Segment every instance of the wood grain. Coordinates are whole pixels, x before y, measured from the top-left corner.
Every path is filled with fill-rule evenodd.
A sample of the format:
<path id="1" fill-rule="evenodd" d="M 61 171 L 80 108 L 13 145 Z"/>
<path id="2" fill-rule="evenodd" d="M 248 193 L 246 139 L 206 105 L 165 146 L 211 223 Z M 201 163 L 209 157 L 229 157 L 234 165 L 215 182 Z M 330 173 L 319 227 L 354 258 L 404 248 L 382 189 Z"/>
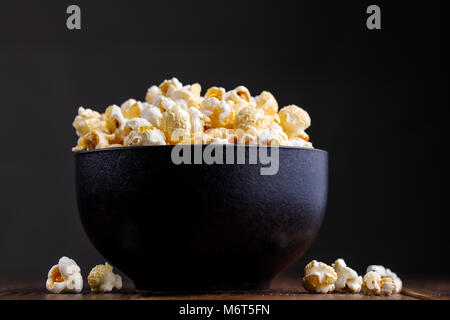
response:
<path id="1" fill-rule="evenodd" d="M 0 278 L 0 300 L 413 300 L 422 299 L 446 300 L 450 299 L 450 279 L 434 278 L 435 279 L 423 278 L 415 278 L 405 281 L 405 287 L 402 293 L 388 297 L 374 296 L 367 296 L 360 294 L 310 294 L 305 291 L 297 278 L 283 277 L 274 280 L 270 290 L 253 292 L 228 292 L 206 293 L 178 294 L 169 294 L 145 292 L 136 292 L 131 282 L 126 281 L 122 290 L 114 293 L 102 294 L 89 293 L 88 285 L 82 293 L 78 294 L 49 294 L 45 289 L 45 283 L 42 279 L 39 281 L 35 279 L 20 281 L 4 278 Z"/>

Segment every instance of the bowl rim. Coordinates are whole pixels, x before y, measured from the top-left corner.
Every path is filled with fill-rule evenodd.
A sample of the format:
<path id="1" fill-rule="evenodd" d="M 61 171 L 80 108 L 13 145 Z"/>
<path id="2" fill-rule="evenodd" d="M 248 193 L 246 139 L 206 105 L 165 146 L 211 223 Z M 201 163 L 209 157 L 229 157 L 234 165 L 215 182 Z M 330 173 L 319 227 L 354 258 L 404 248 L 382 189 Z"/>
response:
<path id="1" fill-rule="evenodd" d="M 161 149 L 169 147 L 173 147 L 177 145 L 146 145 L 144 146 L 129 146 L 115 147 L 96 149 L 92 150 L 76 151 L 78 152 L 72 151 L 76 156 L 86 154 L 99 152 L 114 151 L 124 150 L 139 149 L 147 149 L 154 148 Z M 247 148 L 266 147 L 277 147 L 283 149 L 295 149 L 313 152 L 316 152 L 328 154 L 328 151 L 322 149 L 312 148 L 299 147 L 295 146 L 278 146 L 256 145 L 230 144 L 225 144 L 223 145 L 230 146 L 243 147 Z M 199 144 L 186 144 L 182 146 L 199 146 Z M 201 146 L 207 146 L 210 144 L 201 144 Z"/>

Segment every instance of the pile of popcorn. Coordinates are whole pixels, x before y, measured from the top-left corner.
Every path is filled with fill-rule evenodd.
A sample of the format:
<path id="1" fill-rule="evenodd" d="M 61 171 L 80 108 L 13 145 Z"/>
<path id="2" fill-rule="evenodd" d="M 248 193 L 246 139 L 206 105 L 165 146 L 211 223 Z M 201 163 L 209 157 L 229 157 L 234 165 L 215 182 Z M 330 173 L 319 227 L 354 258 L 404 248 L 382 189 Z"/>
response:
<path id="1" fill-rule="evenodd" d="M 189 144 L 240 144 L 263 145 L 279 145 L 312 148 L 308 134 L 304 131 L 311 125 L 311 119 L 306 111 L 295 105 L 286 106 L 279 110 L 277 101 L 269 91 L 263 91 L 258 96 L 252 97 L 248 89 L 242 85 L 228 92 L 222 87 L 210 87 L 202 97 L 199 83 L 184 85 L 176 78 L 164 81 L 158 86 L 153 86 L 148 89 L 144 102 L 131 99 L 124 102 L 121 106 L 111 105 L 101 114 L 93 110 L 80 107 L 73 123 L 79 138 L 77 146 L 71 149 L 76 152 L 103 148 L 130 146 Z"/>
<path id="2" fill-rule="evenodd" d="M 367 295 L 380 295 L 389 296 L 393 294 L 400 293 L 402 289 L 402 281 L 394 272 L 380 265 L 372 265 L 368 267 L 364 277 L 359 276 L 356 271 L 347 266 L 343 259 L 338 259 L 330 266 L 322 262 L 318 262 L 314 260 L 307 264 L 304 269 L 303 285 L 306 290 L 312 293 L 330 293 L 334 292 L 353 293 L 357 293 L 361 291 Z"/>
<path id="3" fill-rule="evenodd" d="M 74 260 L 64 256 L 58 260 L 58 264 L 52 266 L 48 274 L 46 285 L 47 290 L 52 293 L 80 293 L 83 288 L 83 280 L 80 268 Z M 97 265 L 91 270 L 88 276 L 88 282 L 92 292 L 101 292 L 99 293 L 111 292 L 113 288 L 120 289 L 122 288 L 122 277 L 113 273 L 113 267 L 106 263 L 104 265 Z"/>

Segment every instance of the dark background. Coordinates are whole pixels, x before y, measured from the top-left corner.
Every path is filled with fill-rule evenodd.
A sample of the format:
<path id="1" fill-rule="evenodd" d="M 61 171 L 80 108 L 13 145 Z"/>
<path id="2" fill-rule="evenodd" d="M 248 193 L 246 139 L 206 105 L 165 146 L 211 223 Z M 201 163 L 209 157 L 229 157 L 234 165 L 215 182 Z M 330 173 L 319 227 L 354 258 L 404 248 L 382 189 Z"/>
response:
<path id="1" fill-rule="evenodd" d="M 318 239 L 304 257 L 286 271 L 300 276 L 304 265 L 313 258 L 329 263 L 341 256 L 361 274 L 369 264 L 384 264 L 400 274 L 449 274 L 448 158 L 445 152 L 448 147 L 448 74 L 444 66 L 444 53 L 440 46 L 446 37 L 443 32 L 443 9 L 439 2 L 428 1 L 417 5 L 411 2 L 312 1 L 75 1 L 82 9 L 82 31 L 68 31 L 66 27 L 68 1 L 2 1 L 0 5 L 0 95 L 1 99 L 0 152 L 0 275 L 33 275 L 45 277 L 48 270 L 62 254 L 74 258 L 86 273 L 94 265 L 105 261 L 92 246 L 83 232 L 77 211 L 74 186 L 74 157 L 70 148 L 76 144 L 76 134 L 71 124 L 79 106 L 90 107 L 102 112 L 110 103 L 119 104 L 131 97 L 143 100 L 148 87 L 174 75 L 184 83 L 200 82 L 204 90 L 215 84 L 230 89 L 242 84 L 248 87 L 254 96 L 267 89 L 275 95 L 281 106 L 294 103 L 305 108 L 311 114 L 312 126 L 308 131 L 315 146 L 329 151 L 330 161 L 329 206 Z M 382 30 L 369 31 L 366 27 L 366 7 L 371 4 L 379 4 L 382 11 Z"/>

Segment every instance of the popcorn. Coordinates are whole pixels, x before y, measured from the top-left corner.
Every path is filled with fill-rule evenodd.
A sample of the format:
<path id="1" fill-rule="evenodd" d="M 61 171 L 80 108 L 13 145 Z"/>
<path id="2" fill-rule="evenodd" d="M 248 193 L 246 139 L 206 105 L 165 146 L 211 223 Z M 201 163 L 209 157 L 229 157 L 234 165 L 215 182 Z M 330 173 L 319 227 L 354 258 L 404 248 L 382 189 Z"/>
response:
<path id="1" fill-rule="evenodd" d="M 226 93 L 223 97 L 224 100 L 231 100 L 236 103 L 250 103 L 250 100 L 251 96 L 249 91 L 246 87 L 242 86 L 238 86 L 237 88 Z"/>
<path id="2" fill-rule="evenodd" d="M 191 123 L 190 116 L 189 112 L 185 110 L 178 105 L 175 105 L 164 113 L 161 124 L 161 129 L 165 134 L 168 142 L 172 144 L 182 143 L 186 144 L 190 144 L 190 137 Z"/>
<path id="3" fill-rule="evenodd" d="M 91 288 L 91 292 L 101 292 L 99 293 L 112 292 L 113 288 L 120 289 L 122 288 L 122 279 L 120 275 L 117 275 L 112 272 L 113 267 L 107 263 L 104 265 L 98 265 L 93 268 L 90 272 L 88 276 L 88 283 Z"/>
<path id="4" fill-rule="evenodd" d="M 242 109 L 237 113 L 236 118 L 234 125 L 235 129 L 241 129 L 245 131 L 249 130 L 256 131 L 256 129 L 262 128 L 263 123 L 264 119 L 264 113 L 261 109 L 257 109 L 253 107 L 246 107 Z"/>
<path id="5" fill-rule="evenodd" d="M 223 87 L 211 86 L 202 97 L 199 83 L 184 85 L 176 78 L 163 81 L 159 86 L 154 85 L 148 88 L 144 102 L 130 98 L 119 106 L 114 104 L 107 107 L 103 114 L 80 107 L 73 123 L 79 138 L 77 144 L 72 150 L 76 152 L 80 151 L 125 146 L 177 144 L 208 144 L 213 143 L 259 145 L 274 145 L 313 148 L 305 131 L 310 126 L 310 118 L 306 111 L 294 105 L 289 105 L 278 112 L 278 102 L 270 92 L 262 91 L 257 97 L 252 97 L 248 89 L 241 85 L 227 92 Z M 215 131 L 209 129 L 225 129 Z M 225 137 L 224 132 L 230 133 Z"/>
<path id="6" fill-rule="evenodd" d="M 380 294 L 385 296 L 389 296 L 396 292 L 396 286 L 393 280 L 393 279 L 386 277 L 387 278 L 382 278 L 380 282 L 381 289 Z"/>
<path id="7" fill-rule="evenodd" d="M 259 132 L 258 137 L 258 143 L 262 145 L 286 145 L 288 142 L 288 136 L 283 131 L 281 127 L 281 126 L 274 122 L 272 122 L 269 126 L 269 127 Z"/>
<path id="8" fill-rule="evenodd" d="M 235 118 L 235 114 L 234 110 L 228 102 L 221 101 L 214 97 L 210 97 L 212 98 L 207 98 L 202 101 L 200 107 L 200 111 L 207 116 L 211 120 L 206 123 L 206 127 L 220 127 L 233 128 Z"/>
<path id="9" fill-rule="evenodd" d="M 133 99 L 129 99 L 122 104 L 120 108 L 123 116 L 128 119 L 139 117 L 141 116 L 141 114 L 143 107 L 142 103 Z"/>
<path id="10" fill-rule="evenodd" d="M 175 78 L 169 79 L 171 80 L 166 80 L 161 83 L 159 87 L 163 95 L 167 97 L 170 97 L 173 92 L 182 88 L 184 86 L 180 83 L 178 79 L 174 77 Z"/>
<path id="11" fill-rule="evenodd" d="M 83 280 L 80 271 L 79 267 L 74 260 L 64 256 L 65 257 L 60 258 L 58 264 L 53 266 L 48 273 L 48 277 L 46 283 L 46 288 L 49 292 L 57 294 L 67 292 L 78 293 L 82 291 L 83 285 Z"/>
<path id="12" fill-rule="evenodd" d="M 141 126 L 136 129 L 132 130 L 125 138 L 123 145 L 128 146 L 132 146 L 155 145 L 166 145 L 166 137 L 162 131 L 150 125 L 148 126 Z"/>
<path id="13" fill-rule="evenodd" d="M 335 283 L 335 288 L 337 292 L 344 292 L 357 293 L 361 290 L 361 286 L 363 281 L 362 277 L 357 274 L 354 270 L 348 267 L 343 259 L 337 259 L 332 266 L 336 272 L 338 277 Z"/>
<path id="14" fill-rule="evenodd" d="M 282 128 L 288 134 L 289 138 L 296 137 L 304 138 L 308 142 L 309 138 L 304 131 L 311 125 L 311 120 L 307 112 L 299 107 L 295 105 L 290 105 L 283 108 L 279 111 L 279 115 Z"/>
<path id="15" fill-rule="evenodd" d="M 362 291 L 367 295 L 379 295 L 381 291 L 381 278 L 379 274 L 375 272 L 371 271 L 366 274 L 363 279 L 362 287 Z"/>
<path id="16" fill-rule="evenodd" d="M 203 136 L 203 142 L 207 144 L 218 144 L 220 141 L 224 144 L 230 144 L 234 143 L 235 138 L 235 134 L 233 129 L 221 128 L 213 128 L 205 131 L 205 133 Z"/>
<path id="17" fill-rule="evenodd" d="M 158 97 L 162 95 L 162 92 L 160 88 L 154 85 L 147 90 L 146 98 L 145 96 L 145 101 L 149 104 L 154 104 L 155 101 Z"/>
<path id="18" fill-rule="evenodd" d="M 393 292 L 394 294 L 396 293 L 400 293 L 402 290 L 402 283 L 401 279 L 397 276 L 397 274 L 391 271 L 391 270 L 380 265 L 372 265 L 367 268 L 367 272 L 371 272 L 372 271 L 377 273 L 383 278 L 391 278 L 395 284 L 395 288 Z"/>
<path id="19" fill-rule="evenodd" d="M 76 147 L 72 148 L 72 151 L 79 152 L 77 151 L 92 150 L 97 149 L 106 148 L 110 147 L 110 140 L 114 139 L 114 135 L 109 135 L 102 131 L 98 130 L 94 130 L 89 133 L 83 137 L 79 138 L 78 143 Z"/>
<path id="20" fill-rule="evenodd" d="M 143 110 L 141 116 L 143 118 L 150 122 L 152 126 L 153 126 L 159 129 L 161 127 L 162 115 L 160 108 L 156 107 L 153 105 L 146 105 Z"/>
<path id="21" fill-rule="evenodd" d="M 255 98 L 256 106 L 258 108 L 263 110 L 266 116 L 270 116 L 275 117 L 278 113 L 278 104 L 276 100 L 271 93 L 267 91 L 263 91 L 260 95 Z"/>
<path id="22" fill-rule="evenodd" d="M 221 87 L 210 87 L 205 94 L 205 98 L 215 98 L 219 100 L 220 101 L 222 100 L 224 95 L 225 95 L 225 89 Z"/>
<path id="23" fill-rule="evenodd" d="M 78 110 L 78 114 L 75 118 L 73 122 L 73 126 L 76 130 L 77 136 L 81 137 L 89 133 L 91 130 L 99 128 L 102 126 L 101 115 L 97 112 L 90 109 L 86 109 L 81 106 Z"/>
<path id="24" fill-rule="evenodd" d="M 322 262 L 317 262 L 315 259 L 305 266 L 304 273 L 305 271 L 305 275 L 303 279 L 303 285 L 305 289 L 312 293 L 330 293 L 334 291 L 335 287 L 335 283 L 338 277 L 336 271 L 331 267 Z"/>

